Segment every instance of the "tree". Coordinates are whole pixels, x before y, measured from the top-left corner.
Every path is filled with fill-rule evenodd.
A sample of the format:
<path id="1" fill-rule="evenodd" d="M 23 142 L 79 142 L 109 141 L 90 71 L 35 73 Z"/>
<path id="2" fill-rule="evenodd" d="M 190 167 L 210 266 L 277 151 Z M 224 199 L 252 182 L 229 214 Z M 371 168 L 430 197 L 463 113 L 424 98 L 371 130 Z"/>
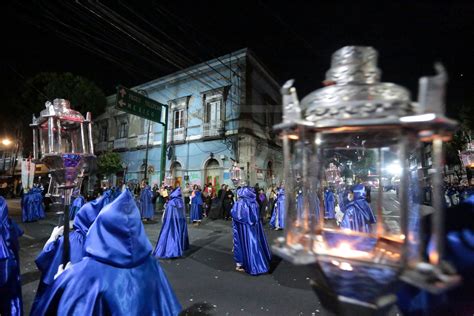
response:
<path id="1" fill-rule="evenodd" d="M 121 157 L 118 153 L 109 151 L 102 154 L 98 156 L 97 163 L 98 169 L 98 173 L 104 175 L 108 176 L 116 173 L 123 170 Z"/>

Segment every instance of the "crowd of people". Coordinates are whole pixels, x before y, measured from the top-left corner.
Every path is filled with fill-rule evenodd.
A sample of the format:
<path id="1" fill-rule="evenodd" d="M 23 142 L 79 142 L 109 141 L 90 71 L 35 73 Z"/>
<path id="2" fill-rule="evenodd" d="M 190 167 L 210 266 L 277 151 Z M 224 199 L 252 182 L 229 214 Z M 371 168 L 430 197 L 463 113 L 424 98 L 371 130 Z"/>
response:
<path id="1" fill-rule="evenodd" d="M 31 315 L 62 314 L 100 315 L 105 314 L 130 315 L 146 314 L 167 315 L 177 315 L 182 309 L 157 258 L 175 258 L 184 257 L 190 245 L 188 222 L 198 226 L 202 218 L 232 220 L 233 248 L 232 252 L 236 270 L 253 275 L 268 273 L 272 256 L 263 227 L 268 220 L 271 228 L 277 230 L 285 229 L 285 200 L 294 196 L 298 213 L 302 211 L 302 190 L 296 190 L 295 194 L 286 195 L 284 185 L 267 189 L 242 185 L 233 190 L 224 184 L 216 191 L 209 182 L 202 190 L 199 185 L 186 184 L 184 189 L 164 185 L 151 187 L 144 180 L 138 190 L 126 185 L 114 188 L 106 188 L 96 199 L 86 202 L 77 191 L 74 195 L 73 205 L 80 209 L 74 210 L 72 229 L 69 235 L 69 256 L 65 256 L 64 239 L 62 227 L 56 227 L 35 260 L 41 276 L 32 309 Z M 309 198 L 310 211 L 319 219 L 332 220 L 341 228 L 370 233 L 376 218 L 368 202 L 367 190 L 361 183 L 338 190 L 327 186 L 319 196 L 315 194 Z M 0 315 L 22 315 L 18 237 L 23 233 L 8 216 L 7 202 L 0 196 Z M 161 230 L 153 248 L 144 230 L 143 221 L 152 220 L 157 209 L 156 203 L 161 200 L 163 211 Z M 456 243 L 447 247 L 454 247 L 455 255 L 459 256 L 459 249 L 469 254 L 464 243 L 472 244 L 472 232 L 461 236 L 455 235 Z M 463 271 L 472 271 L 473 256 L 468 256 L 468 263 L 462 258 Z M 459 206 L 469 203 L 471 214 L 474 204 L 471 197 L 459 202 Z M 133 288 L 133 295 L 122 295 L 123 288 Z M 413 301 L 408 301 L 403 307 L 412 308 Z M 471 215 L 468 211 L 463 213 L 467 219 Z M 320 214 L 322 206 L 324 214 Z"/>

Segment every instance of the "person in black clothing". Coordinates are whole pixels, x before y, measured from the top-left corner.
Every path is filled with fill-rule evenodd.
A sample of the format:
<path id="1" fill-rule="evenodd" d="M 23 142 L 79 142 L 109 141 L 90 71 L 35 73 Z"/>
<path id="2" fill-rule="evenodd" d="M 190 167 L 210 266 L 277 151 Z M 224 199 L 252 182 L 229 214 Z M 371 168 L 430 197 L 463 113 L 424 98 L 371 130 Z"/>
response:
<path id="1" fill-rule="evenodd" d="M 211 207 L 208 215 L 209 219 L 215 220 L 216 219 L 223 218 L 223 203 L 226 191 L 225 187 L 227 186 L 223 183 L 218 191 L 217 195 L 213 200 L 212 198 Z"/>
<path id="2" fill-rule="evenodd" d="M 230 216 L 230 212 L 233 206 L 234 202 L 234 195 L 232 191 L 230 190 L 228 185 L 226 185 L 225 188 L 225 195 L 223 200 L 224 218 L 225 220 L 229 220 Z"/>

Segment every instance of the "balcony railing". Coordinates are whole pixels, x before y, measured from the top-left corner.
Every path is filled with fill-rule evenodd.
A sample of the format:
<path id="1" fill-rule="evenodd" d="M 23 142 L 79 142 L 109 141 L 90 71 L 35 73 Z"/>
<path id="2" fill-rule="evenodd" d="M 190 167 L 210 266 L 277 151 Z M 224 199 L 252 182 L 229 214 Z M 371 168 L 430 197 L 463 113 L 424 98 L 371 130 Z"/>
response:
<path id="1" fill-rule="evenodd" d="M 141 134 L 143 135 L 138 135 L 137 140 L 137 147 L 146 146 L 147 140 L 147 134 Z M 154 135 L 155 134 L 151 133 L 149 135 L 149 146 L 152 145 L 153 145 L 154 139 Z"/>
<path id="2" fill-rule="evenodd" d="M 185 128 L 176 128 L 172 130 L 173 136 L 172 140 L 175 141 L 184 141 L 185 139 Z"/>
<path id="3" fill-rule="evenodd" d="M 212 122 L 204 123 L 203 124 L 203 137 L 219 136 L 220 133 L 222 128 L 223 128 L 223 121 L 210 121 Z"/>
<path id="4" fill-rule="evenodd" d="M 118 138 L 120 139 L 115 139 L 114 142 L 113 148 L 116 149 L 124 149 L 128 148 L 128 138 Z"/>
<path id="5" fill-rule="evenodd" d="M 94 148 L 96 152 L 103 152 L 108 150 L 108 142 L 104 141 L 102 142 L 98 142 L 100 143 L 95 144 Z"/>

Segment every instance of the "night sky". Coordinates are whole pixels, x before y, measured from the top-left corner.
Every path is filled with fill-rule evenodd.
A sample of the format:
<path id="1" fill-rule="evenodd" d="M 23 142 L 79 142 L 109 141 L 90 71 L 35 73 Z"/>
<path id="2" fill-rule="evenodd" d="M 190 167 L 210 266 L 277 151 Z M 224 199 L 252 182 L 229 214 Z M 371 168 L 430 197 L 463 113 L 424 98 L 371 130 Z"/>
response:
<path id="1" fill-rule="evenodd" d="M 288 1 L 281 3 L 273 1 L 198 1 L 163 3 L 156 1 L 78 1 L 18 1 L 2 4 L 2 28 L 0 112 L 8 111 L 8 99 L 21 89 L 24 79 L 43 71 L 52 72 L 70 72 L 93 80 L 107 95 L 113 93 L 118 82 L 130 87 L 212 58 L 246 47 L 251 48 L 276 77 L 280 84 L 290 78 L 295 79 L 300 98 L 319 87 L 329 66 L 331 53 L 344 45 L 371 45 L 379 51 L 379 66 L 382 70 L 382 81 L 398 83 L 409 88 L 416 100 L 418 78 L 423 75 L 433 75 L 433 62 L 440 61 L 446 66 L 450 79 L 448 90 L 448 112 L 453 117 L 460 107 L 474 101 L 474 2 L 401 1 L 382 1 L 364 4 L 358 2 Z M 140 28 L 141 37 L 138 43 L 109 23 L 123 28 L 127 25 Z M 106 17 L 102 10 L 113 10 L 120 21 L 109 18 L 101 20 L 98 16 Z"/>

